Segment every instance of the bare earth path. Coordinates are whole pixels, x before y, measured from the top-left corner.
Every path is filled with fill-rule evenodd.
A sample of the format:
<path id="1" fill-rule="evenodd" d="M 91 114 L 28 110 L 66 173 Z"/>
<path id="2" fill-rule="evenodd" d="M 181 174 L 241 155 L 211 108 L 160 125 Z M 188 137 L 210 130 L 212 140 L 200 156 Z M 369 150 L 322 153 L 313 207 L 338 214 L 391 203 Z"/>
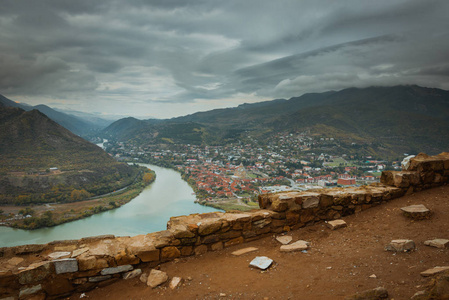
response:
<path id="1" fill-rule="evenodd" d="M 428 280 L 420 276 L 420 272 L 435 266 L 449 266 L 449 249 L 439 249 L 426 246 L 422 243 L 428 239 L 441 238 L 449 239 L 449 186 L 444 186 L 396 199 L 384 205 L 375 207 L 358 214 L 342 218 L 349 224 L 347 228 L 331 231 L 323 223 L 286 233 L 293 236 L 293 241 L 300 239 L 311 242 L 311 248 L 306 252 L 280 253 L 279 248 L 280 244 L 271 236 L 259 240 L 194 257 L 183 258 L 161 265 L 160 269 L 171 277 L 178 276 L 184 278 L 184 284 L 176 290 L 171 290 L 167 284 L 155 289 L 148 287 L 137 278 L 126 280 L 119 280 L 114 284 L 86 293 L 86 299 L 342 299 L 351 294 L 380 286 L 386 287 L 392 299 L 409 299 L 416 291 L 423 290 Z M 413 204 L 424 204 L 434 212 L 433 216 L 430 220 L 412 221 L 401 214 L 400 208 Z M 399 253 L 385 252 L 384 247 L 393 239 L 413 239 L 417 246 L 417 250 L 410 253 Z M 274 265 L 265 272 L 249 268 L 249 262 L 256 256 L 268 256 L 275 261 Z M 237 257 L 232 256 L 231 252 L 246 247 L 258 247 L 258 251 Z M 68 299 L 79 299 L 81 294 L 75 294 Z M 151 268 L 144 268 L 143 272 L 149 272 Z M 369 278 L 373 273 L 378 278 Z"/>

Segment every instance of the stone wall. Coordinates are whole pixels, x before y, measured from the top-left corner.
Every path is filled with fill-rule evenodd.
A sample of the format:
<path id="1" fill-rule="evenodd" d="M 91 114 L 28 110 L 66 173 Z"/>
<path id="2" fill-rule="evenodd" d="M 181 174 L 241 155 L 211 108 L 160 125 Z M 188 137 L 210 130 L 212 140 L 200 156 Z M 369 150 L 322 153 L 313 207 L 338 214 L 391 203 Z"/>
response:
<path id="1" fill-rule="evenodd" d="M 0 299 L 25 299 L 29 297 L 60 298 L 75 292 L 82 292 L 126 278 L 134 269 L 144 266 L 153 266 L 180 257 L 203 254 L 208 251 L 216 251 L 276 233 L 280 233 L 322 221 L 337 219 L 343 216 L 355 213 L 402 196 L 406 193 L 449 183 L 449 153 L 431 157 L 421 154 L 411 160 L 408 170 L 399 172 L 387 171 L 382 173 L 381 184 L 359 187 L 324 189 L 302 192 L 287 192 L 275 194 L 266 194 L 259 196 L 260 210 L 244 213 L 238 212 L 197 214 L 186 216 L 172 217 L 167 225 L 167 230 L 131 237 L 102 236 L 66 241 L 58 241 L 43 245 L 29 245 L 6 248 L 0 248 Z"/>

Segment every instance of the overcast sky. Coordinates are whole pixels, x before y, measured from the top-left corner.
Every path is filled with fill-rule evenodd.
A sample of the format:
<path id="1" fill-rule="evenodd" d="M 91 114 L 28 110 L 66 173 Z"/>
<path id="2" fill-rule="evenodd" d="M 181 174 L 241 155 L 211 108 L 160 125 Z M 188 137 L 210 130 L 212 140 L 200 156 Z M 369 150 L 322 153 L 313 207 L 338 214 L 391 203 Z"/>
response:
<path id="1" fill-rule="evenodd" d="M 376 85 L 417 84 L 424 86 L 449 89 L 449 0 L 369 0 L 365 1 L 333 0 L 219 0 L 104 1 L 100 0 L 2 0 L 0 11 L 0 93 L 12 100 L 80 111 L 147 117 L 167 118 L 222 107 L 278 98 L 288 98 L 306 93 Z"/>

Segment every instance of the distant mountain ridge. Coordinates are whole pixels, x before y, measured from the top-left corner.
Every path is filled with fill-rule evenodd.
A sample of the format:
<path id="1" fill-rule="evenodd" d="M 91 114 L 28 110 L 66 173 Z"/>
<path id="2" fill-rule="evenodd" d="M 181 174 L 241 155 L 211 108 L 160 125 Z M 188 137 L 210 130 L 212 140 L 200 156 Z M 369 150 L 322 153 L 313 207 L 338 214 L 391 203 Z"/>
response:
<path id="1" fill-rule="evenodd" d="M 101 118 L 93 119 L 92 118 L 89 120 L 85 118 L 79 117 L 53 109 L 45 105 L 39 105 L 33 106 L 21 103 L 17 103 L 1 95 L 0 96 L 0 104 L 7 107 L 16 107 L 28 111 L 36 109 L 43 113 L 48 117 L 72 132 L 76 134 L 81 136 L 86 135 L 90 133 L 94 130 L 98 130 L 102 129 L 112 123 L 111 121 L 103 120 Z"/>
<path id="2" fill-rule="evenodd" d="M 373 144 L 377 150 L 371 148 L 366 151 L 380 151 L 389 155 L 416 151 L 422 151 L 434 154 L 449 150 L 449 92 L 441 89 L 420 87 L 415 85 L 405 86 L 354 88 L 320 93 L 311 93 L 288 99 L 280 99 L 251 104 L 245 104 L 232 108 L 218 109 L 160 121 L 158 123 L 125 119 L 118 120 L 103 131 L 112 137 L 123 141 L 133 140 L 145 143 L 159 143 L 164 142 L 181 143 L 224 144 L 249 135 L 266 138 L 278 132 L 293 132 L 308 129 L 314 134 L 339 138 L 348 143 Z M 176 133 L 176 128 L 182 130 Z"/>

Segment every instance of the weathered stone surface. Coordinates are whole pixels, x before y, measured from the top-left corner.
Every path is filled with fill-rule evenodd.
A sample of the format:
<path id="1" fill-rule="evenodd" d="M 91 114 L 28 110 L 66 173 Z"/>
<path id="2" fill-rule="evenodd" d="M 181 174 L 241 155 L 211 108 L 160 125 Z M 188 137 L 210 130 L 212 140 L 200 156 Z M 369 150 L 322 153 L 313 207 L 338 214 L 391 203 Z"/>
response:
<path id="1" fill-rule="evenodd" d="M 195 255 L 201 255 L 207 252 L 207 246 L 205 245 L 200 245 L 196 247 L 195 246 L 195 250 L 194 248 Z"/>
<path id="2" fill-rule="evenodd" d="M 152 269 L 148 277 L 147 284 L 149 286 L 153 288 L 154 288 L 164 283 L 168 280 L 168 276 L 165 272 L 158 270 Z"/>
<path id="3" fill-rule="evenodd" d="M 126 250 L 122 250 L 114 256 L 115 262 L 116 260 L 117 265 L 123 265 L 138 264 L 140 261 L 140 259 L 133 254 L 130 254 L 125 251 Z"/>
<path id="4" fill-rule="evenodd" d="M 79 270 L 82 271 L 92 270 L 105 268 L 109 266 L 106 260 L 102 258 L 97 258 L 93 256 L 87 256 L 85 252 L 77 258 L 78 260 Z"/>
<path id="5" fill-rule="evenodd" d="M 104 281 L 112 278 L 112 276 L 110 275 L 104 275 L 102 276 L 95 276 L 89 277 L 88 281 L 92 283 Z"/>
<path id="6" fill-rule="evenodd" d="M 90 249 L 86 247 L 83 248 L 77 249 L 73 251 L 71 257 L 74 258 L 75 258 L 84 253 L 88 251 Z"/>
<path id="7" fill-rule="evenodd" d="M 202 221 L 197 224 L 199 228 L 198 229 L 198 233 L 203 236 L 212 234 L 220 230 L 222 226 L 222 220 L 218 219 L 213 219 L 211 220 L 206 220 Z"/>
<path id="8" fill-rule="evenodd" d="M 258 250 L 258 248 L 254 247 L 248 247 L 246 248 L 240 249 L 233 252 L 231 254 L 235 256 L 240 256 L 247 253 L 253 252 Z"/>
<path id="9" fill-rule="evenodd" d="M 265 256 L 259 256 L 255 258 L 250 262 L 250 266 L 255 267 L 262 270 L 265 270 L 270 267 L 273 262 L 273 260 Z"/>
<path id="10" fill-rule="evenodd" d="M 433 240 L 429 240 L 424 242 L 425 245 L 438 248 L 445 248 L 449 247 L 449 240 L 447 239 L 435 239 Z"/>
<path id="11" fill-rule="evenodd" d="M 416 247 L 414 242 L 413 240 L 401 239 L 399 240 L 392 240 L 389 245 L 388 245 L 384 248 L 388 251 L 402 252 L 406 252 L 413 251 L 415 248 Z"/>
<path id="12" fill-rule="evenodd" d="M 182 278 L 180 277 L 173 277 L 172 280 L 171 280 L 169 285 L 170 289 L 174 290 L 174 289 L 178 288 L 181 284 L 182 282 Z"/>
<path id="13" fill-rule="evenodd" d="M 289 244 L 292 240 L 292 236 L 284 235 L 282 236 L 278 236 L 277 235 L 276 240 L 283 245 L 285 245 Z"/>
<path id="14" fill-rule="evenodd" d="M 420 273 L 421 276 L 426 277 L 432 276 L 446 271 L 449 270 L 449 266 L 438 266 L 427 270 Z"/>
<path id="15" fill-rule="evenodd" d="M 180 241 L 175 239 L 172 233 L 168 230 L 163 230 L 165 231 L 160 231 L 147 234 L 144 238 L 143 244 L 148 247 L 154 246 L 154 247 L 159 249 L 170 245 L 174 245 L 177 243 L 174 241 Z"/>
<path id="16" fill-rule="evenodd" d="M 58 259 L 63 257 L 67 257 L 71 255 L 71 252 L 54 252 L 48 255 L 48 256 L 51 260 Z"/>
<path id="17" fill-rule="evenodd" d="M 335 230 L 341 228 L 347 227 L 347 223 L 343 220 L 339 219 L 341 220 L 336 220 L 328 221 L 326 224 L 326 226 L 332 230 Z"/>
<path id="18" fill-rule="evenodd" d="M 410 162 L 411 158 L 414 158 L 415 156 L 416 155 L 411 155 L 406 157 L 402 160 L 401 165 L 402 170 L 406 171 L 408 170 L 410 166 Z"/>
<path id="19" fill-rule="evenodd" d="M 188 231 L 188 227 L 184 225 L 173 225 L 169 230 L 173 233 L 174 237 L 179 239 L 182 238 L 190 238 L 195 237 L 195 233 L 194 233 L 189 230 Z"/>
<path id="20" fill-rule="evenodd" d="M 405 216 L 417 220 L 430 218 L 431 214 L 431 212 L 428 208 L 421 204 L 417 205 L 413 205 L 401 208 Z"/>
<path id="21" fill-rule="evenodd" d="M 303 195 L 302 198 L 302 208 L 305 209 L 311 208 L 315 208 L 319 206 L 319 200 L 320 202 L 319 194 L 315 194 L 317 195 Z"/>
<path id="22" fill-rule="evenodd" d="M 148 274 L 146 273 L 142 273 L 142 274 L 139 279 L 141 282 L 146 283 L 148 279 Z"/>
<path id="23" fill-rule="evenodd" d="M 30 295 L 34 294 L 42 290 L 42 286 L 43 285 L 39 284 L 31 287 L 22 288 L 19 293 L 19 298 L 21 298 Z"/>
<path id="24" fill-rule="evenodd" d="M 142 270 L 140 269 L 137 269 L 130 271 L 123 274 L 122 277 L 123 279 L 128 280 L 126 279 L 131 279 L 141 275 L 142 274 Z"/>
<path id="25" fill-rule="evenodd" d="M 160 250 L 156 248 L 153 242 L 155 236 L 141 235 L 131 237 L 126 246 L 127 253 L 131 255 L 136 255 L 142 262 L 146 262 L 159 261 L 160 257 Z M 156 243 L 159 247 L 162 244 L 169 244 L 171 240 L 169 236 L 164 236 L 162 241 Z"/>
<path id="26" fill-rule="evenodd" d="M 19 283 L 24 285 L 27 284 L 31 284 L 39 282 L 47 277 L 51 272 L 51 263 L 49 262 L 38 262 L 40 263 L 35 263 L 31 265 L 26 269 L 22 271 L 18 274 Z"/>
<path id="27" fill-rule="evenodd" d="M 296 242 L 288 245 L 284 245 L 280 247 L 280 251 L 283 252 L 289 252 L 300 251 L 308 249 L 310 243 L 302 240 L 300 240 Z"/>
<path id="28" fill-rule="evenodd" d="M 120 265 L 122 266 L 112 267 L 106 268 L 101 271 L 101 275 L 110 275 L 125 272 L 133 270 L 133 266 L 131 265 Z"/>
<path id="29" fill-rule="evenodd" d="M 14 267 L 18 265 L 24 261 L 24 259 L 20 257 L 14 257 L 10 259 L 7 262 L 7 263 L 9 266 L 13 266 Z"/>
<path id="30" fill-rule="evenodd" d="M 265 227 L 269 225 L 271 222 L 272 221 L 271 218 L 267 218 L 259 220 L 253 222 L 254 229 L 255 228 L 256 228 L 260 229 Z"/>
<path id="31" fill-rule="evenodd" d="M 369 290 L 367 290 L 345 298 L 347 300 L 374 300 L 387 299 L 388 297 L 388 291 L 383 287 L 377 287 L 377 288 Z"/>
<path id="32" fill-rule="evenodd" d="M 224 247 L 223 242 L 218 242 L 211 245 L 211 250 L 214 251 L 218 251 L 223 249 Z"/>
<path id="33" fill-rule="evenodd" d="M 172 259 L 182 256 L 181 255 L 181 253 L 177 247 L 171 246 L 170 247 L 166 247 L 162 248 L 161 253 L 161 261 L 173 260 Z"/>
<path id="34" fill-rule="evenodd" d="M 53 261 L 55 268 L 56 274 L 71 273 L 79 271 L 77 259 L 75 258 L 63 258 L 65 259 L 61 259 L 55 260 Z"/>

